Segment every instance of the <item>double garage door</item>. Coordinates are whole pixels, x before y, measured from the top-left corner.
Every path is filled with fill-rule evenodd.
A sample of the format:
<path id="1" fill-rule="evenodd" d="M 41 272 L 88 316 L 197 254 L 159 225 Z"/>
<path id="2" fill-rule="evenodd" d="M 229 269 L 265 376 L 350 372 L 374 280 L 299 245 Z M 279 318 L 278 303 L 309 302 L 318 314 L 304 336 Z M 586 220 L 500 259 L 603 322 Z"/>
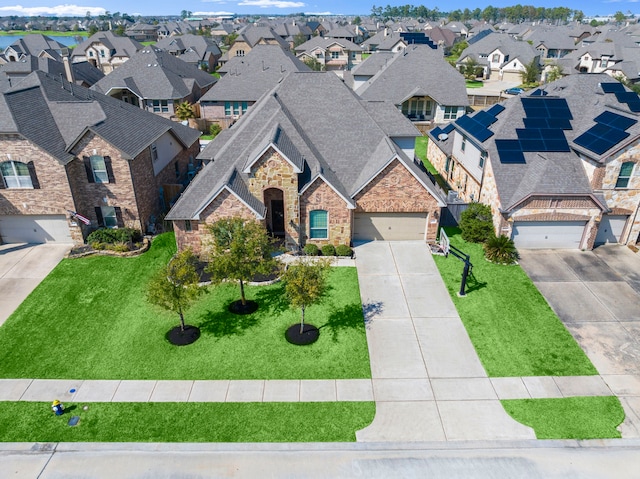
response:
<path id="1" fill-rule="evenodd" d="M 353 241 L 364 241 L 381 240 L 385 241 L 408 240 L 425 240 L 426 229 L 427 225 L 427 213 L 355 213 Z"/>
<path id="2" fill-rule="evenodd" d="M 517 248 L 528 249 L 575 249 L 580 248 L 580 244 L 585 230 L 586 221 L 567 221 L 565 222 L 515 222 L 513 229 L 513 240 Z"/>
<path id="3" fill-rule="evenodd" d="M 3 243 L 73 243 L 71 236 L 67 220 L 64 215 L 16 215 L 14 216 L 0 216 L 0 238 Z"/>

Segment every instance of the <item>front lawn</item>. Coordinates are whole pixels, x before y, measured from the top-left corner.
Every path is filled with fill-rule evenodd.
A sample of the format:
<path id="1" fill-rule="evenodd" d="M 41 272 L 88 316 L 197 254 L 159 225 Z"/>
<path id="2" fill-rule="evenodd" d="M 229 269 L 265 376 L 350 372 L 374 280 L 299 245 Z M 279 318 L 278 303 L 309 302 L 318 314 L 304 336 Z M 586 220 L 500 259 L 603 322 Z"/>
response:
<path id="1" fill-rule="evenodd" d="M 470 89 L 476 88 L 480 88 L 484 86 L 484 84 L 482 81 L 472 80 L 466 80 L 466 88 L 472 88 Z"/>
<path id="2" fill-rule="evenodd" d="M 620 432 L 616 428 L 624 419 L 625 415 L 622 407 L 617 397 L 613 396 L 606 397 L 577 397 L 542 399 L 502 400 L 503 407 L 517 421 L 533 428 L 538 439 L 585 439 L 608 438 L 621 438 Z"/>
<path id="3" fill-rule="evenodd" d="M 66 404 L 67 409 L 62 416 L 54 416 L 48 403 L 36 402 L 0 402 L 0 441 L 5 442 L 257 442 L 320 442 L 355 441 L 355 432 L 370 424 L 375 414 L 375 404 L 371 402 L 268 403 L 114 403 Z M 72 416 L 80 416 L 80 422 L 72 428 L 66 424 Z"/>
<path id="4" fill-rule="evenodd" d="M 466 297 L 458 298 L 463 262 L 451 255 L 446 257 L 434 256 L 437 266 L 476 350 L 489 376 L 495 377 L 518 376 L 539 376 L 592 375 L 598 373 L 590 361 L 529 278 L 518 265 L 506 266 L 493 264 L 484 259 L 482 245 L 464 242 L 457 229 L 447 228 L 451 243 L 471 256 L 474 277 L 469 279 Z"/>
<path id="5" fill-rule="evenodd" d="M 369 359 L 356 268 L 332 268 L 329 276 L 330 294 L 322 304 L 307 308 L 307 321 L 321 328 L 320 339 L 312 345 L 302 347 L 289 344 L 284 338 L 285 328 L 299 320 L 299 311 L 290 309 L 284 301 L 282 285 L 246 288 L 247 297 L 260 303 L 258 311 L 251 315 L 237 316 L 227 311 L 228 304 L 239 298 L 238 284 L 224 284 L 203 295 L 186 314 L 186 322 L 200 327 L 203 336 L 192 345 L 180 347 L 171 345 L 165 338 L 166 332 L 179 323 L 178 316 L 154 308 L 145 301 L 145 289 L 150 276 L 164 265 L 175 251 L 175 241 L 172 233 L 157 236 L 148 252 L 136 258 L 121 258 L 98 256 L 62 261 L 22 304 L 0 329 L 0 378 L 148 379 L 342 379 L 370 377 Z"/>

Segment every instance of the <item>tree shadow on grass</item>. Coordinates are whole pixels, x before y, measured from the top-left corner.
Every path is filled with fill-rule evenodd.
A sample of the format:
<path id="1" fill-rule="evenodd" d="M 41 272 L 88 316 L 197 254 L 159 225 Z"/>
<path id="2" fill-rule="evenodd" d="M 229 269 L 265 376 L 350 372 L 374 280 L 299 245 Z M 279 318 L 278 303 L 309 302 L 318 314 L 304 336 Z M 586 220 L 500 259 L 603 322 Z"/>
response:
<path id="1" fill-rule="evenodd" d="M 226 306 L 216 311 L 208 310 L 202 317 L 202 321 L 199 326 L 201 332 L 218 338 L 235 335 L 242 335 L 247 330 L 258 324 L 261 319 L 257 313 L 243 315 L 235 314 L 229 311 Z"/>
<path id="2" fill-rule="evenodd" d="M 322 330 L 327 330 L 331 335 L 333 341 L 337 342 L 339 333 L 342 331 L 352 330 L 361 328 L 364 322 L 366 325 L 366 320 L 363 315 L 363 307 L 359 304 L 352 304 L 342 308 L 333 310 L 329 315 L 326 322 L 317 329 Z"/>
<path id="3" fill-rule="evenodd" d="M 277 283 L 268 287 L 260 287 L 256 292 L 254 296 L 254 300 L 259 303 L 259 310 L 266 312 L 270 315 L 273 316 L 281 314 L 290 308 L 285 296 L 284 287 L 282 283 Z"/>

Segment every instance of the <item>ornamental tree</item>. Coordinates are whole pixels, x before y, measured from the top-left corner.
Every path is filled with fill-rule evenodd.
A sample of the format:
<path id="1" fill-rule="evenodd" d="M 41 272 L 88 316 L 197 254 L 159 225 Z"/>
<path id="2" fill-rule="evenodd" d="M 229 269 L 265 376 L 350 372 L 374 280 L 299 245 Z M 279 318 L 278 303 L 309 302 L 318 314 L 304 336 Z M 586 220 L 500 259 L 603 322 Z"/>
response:
<path id="1" fill-rule="evenodd" d="M 327 275 L 331 264 L 325 260 L 315 260 L 303 259 L 288 266 L 282 277 L 282 281 L 284 285 L 286 297 L 292 306 L 301 309 L 300 335 L 304 331 L 305 314 L 306 308 L 321 301 L 327 289 Z"/>

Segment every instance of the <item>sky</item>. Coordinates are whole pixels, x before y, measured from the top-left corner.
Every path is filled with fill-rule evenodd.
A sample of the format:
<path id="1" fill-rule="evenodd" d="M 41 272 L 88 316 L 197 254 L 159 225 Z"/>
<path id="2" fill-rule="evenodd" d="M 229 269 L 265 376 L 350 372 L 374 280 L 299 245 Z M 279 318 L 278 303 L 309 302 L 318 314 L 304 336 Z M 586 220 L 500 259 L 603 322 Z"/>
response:
<path id="1" fill-rule="evenodd" d="M 179 15 L 182 9 L 188 10 L 199 16 L 211 16 L 234 13 L 241 15 L 255 14 L 264 15 L 283 15 L 302 12 L 309 14 L 330 15 L 368 15 L 373 5 L 381 6 L 392 5 L 424 5 L 431 9 L 438 7 L 440 11 L 445 11 L 484 8 L 490 5 L 496 7 L 512 6 L 518 4 L 549 8 L 554 7 L 564 7 L 581 10 L 588 16 L 600 16 L 611 15 L 618 11 L 636 14 L 640 13 L 640 0 L 539 0 L 535 1 L 509 0 L 486 1 L 482 3 L 465 0 L 450 0 L 440 3 L 421 1 L 414 2 L 381 0 L 373 4 L 371 0 L 351 0 L 347 2 L 339 0 L 185 0 L 177 4 L 172 0 L 161 0 L 133 2 L 126 0 L 90 0 L 86 3 L 61 4 L 59 0 L 28 0 L 14 3 L 9 0 L 0 4 L 0 16 L 15 15 L 27 16 L 40 15 L 71 16 L 83 16 L 88 12 L 95 16 L 102 14 L 106 11 L 126 13 L 130 15 Z"/>

